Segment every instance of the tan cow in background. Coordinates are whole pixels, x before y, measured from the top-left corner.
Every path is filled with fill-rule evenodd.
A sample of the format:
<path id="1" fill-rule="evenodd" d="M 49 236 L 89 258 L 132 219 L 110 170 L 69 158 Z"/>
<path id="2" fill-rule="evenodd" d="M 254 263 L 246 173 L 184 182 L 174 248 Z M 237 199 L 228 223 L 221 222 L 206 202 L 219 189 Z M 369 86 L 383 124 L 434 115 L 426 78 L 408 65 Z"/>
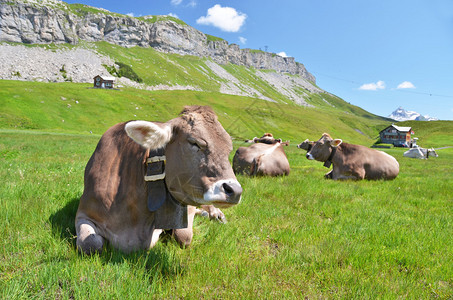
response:
<path id="1" fill-rule="evenodd" d="M 288 175 L 290 171 L 290 166 L 283 147 L 284 145 L 288 146 L 289 142 L 282 143 L 282 139 L 275 139 L 272 134 L 266 133 L 260 138 L 255 138 L 251 141 L 255 143 L 248 147 L 239 147 L 236 152 L 233 158 L 233 167 L 235 174 L 243 174 L 253 176 L 273 176 Z"/>
<path id="2" fill-rule="evenodd" d="M 118 124 L 108 129 L 99 142 L 85 169 L 84 187 L 75 220 L 78 249 L 86 253 L 101 251 L 106 240 L 114 247 L 124 252 L 153 248 L 161 232 L 166 229 L 174 229 L 176 239 L 181 245 L 188 246 L 192 239 L 192 224 L 196 206 L 204 206 L 212 215 L 219 212 L 214 207 L 224 208 L 239 204 L 241 197 L 242 189 L 235 176 L 228 159 L 229 154 L 232 150 L 232 142 L 230 137 L 218 121 L 216 116 L 210 107 L 194 106 L 185 108 L 178 117 L 165 123 L 141 121 L 134 121 Z"/>
<path id="3" fill-rule="evenodd" d="M 329 134 L 324 133 L 322 137 L 313 145 L 306 155 L 307 159 L 324 162 L 324 166 L 329 167 L 332 163 L 333 169 L 324 176 L 327 178 L 336 180 L 355 179 L 353 180 L 369 179 L 374 180 L 385 179 L 387 180 L 396 178 L 399 172 L 399 164 L 395 158 L 387 153 L 359 145 L 343 143 L 341 139 L 333 139 Z"/>

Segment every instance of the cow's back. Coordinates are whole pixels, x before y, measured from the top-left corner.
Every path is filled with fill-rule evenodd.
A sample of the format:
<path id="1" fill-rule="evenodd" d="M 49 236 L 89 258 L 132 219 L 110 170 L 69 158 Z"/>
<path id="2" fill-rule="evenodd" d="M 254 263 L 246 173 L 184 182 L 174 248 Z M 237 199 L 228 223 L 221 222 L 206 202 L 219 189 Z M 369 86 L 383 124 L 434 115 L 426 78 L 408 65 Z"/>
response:
<path id="1" fill-rule="evenodd" d="M 257 175 L 277 176 L 282 175 L 288 175 L 290 170 L 289 163 L 283 149 L 283 147 L 280 143 L 276 144 L 255 143 L 248 147 L 241 147 L 237 150 L 233 159 L 233 168 L 236 174 Z"/>
<path id="2" fill-rule="evenodd" d="M 423 152 L 421 148 L 412 148 L 403 153 L 403 156 L 411 158 L 416 158 L 423 159 L 425 158 L 425 154 Z"/>
<path id="3" fill-rule="evenodd" d="M 392 156 L 382 151 L 371 149 L 375 151 L 373 158 L 373 168 L 369 168 L 371 169 L 366 171 L 366 179 L 383 179 L 390 180 L 396 178 L 399 173 L 399 164 L 397 160 Z"/>
<path id="4" fill-rule="evenodd" d="M 144 180 L 144 164 L 147 154 L 147 150 L 138 145 L 129 138 L 124 130 L 125 123 L 120 123 L 107 130 L 100 140 L 85 169 L 84 184 L 84 191 L 81 197 L 76 217 L 76 223 L 78 218 L 88 219 L 97 225 L 100 230 L 100 234 L 121 249 L 124 245 L 128 245 L 132 248 L 142 248 L 141 242 L 148 243 L 147 239 L 150 234 L 153 216 L 147 209 L 146 198 L 146 190 Z"/>
<path id="5" fill-rule="evenodd" d="M 272 146 L 276 148 L 271 151 L 267 151 L 263 153 L 263 154 L 256 158 L 256 162 L 255 166 L 258 169 L 254 172 L 258 175 L 275 176 L 285 175 L 289 175 L 290 169 L 289 162 L 287 158 L 282 145 L 278 144 L 276 147 L 273 144 Z"/>
<path id="6" fill-rule="evenodd" d="M 364 168 L 364 178 L 373 180 L 380 179 L 392 179 L 396 178 L 399 172 L 399 164 L 395 158 L 387 153 L 360 145 L 346 144 L 341 146 L 343 152 L 346 156 L 345 160 L 345 164 L 352 168 Z"/>

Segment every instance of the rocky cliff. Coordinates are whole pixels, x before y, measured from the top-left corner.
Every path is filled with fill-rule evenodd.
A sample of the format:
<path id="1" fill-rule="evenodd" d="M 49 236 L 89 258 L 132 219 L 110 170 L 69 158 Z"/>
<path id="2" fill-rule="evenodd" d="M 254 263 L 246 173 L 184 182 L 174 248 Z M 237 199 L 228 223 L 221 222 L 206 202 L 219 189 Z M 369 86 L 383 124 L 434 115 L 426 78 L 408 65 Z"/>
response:
<path id="1" fill-rule="evenodd" d="M 211 40 L 203 33 L 172 17 L 149 17 L 135 18 L 83 5 L 70 5 L 64 2 L 56 0 L 0 0 L 0 41 L 34 44 L 61 43 L 77 44 L 81 40 L 93 42 L 98 41 L 104 41 L 126 47 L 138 46 L 145 47 L 152 47 L 162 52 L 203 57 L 211 57 L 216 63 L 223 64 L 230 63 L 260 69 L 270 69 L 299 76 L 315 84 L 315 77 L 306 70 L 303 64 L 297 62 L 291 57 L 282 57 L 272 53 L 247 49 L 240 49 L 239 45 L 229 44 L 223 40 Z"/>

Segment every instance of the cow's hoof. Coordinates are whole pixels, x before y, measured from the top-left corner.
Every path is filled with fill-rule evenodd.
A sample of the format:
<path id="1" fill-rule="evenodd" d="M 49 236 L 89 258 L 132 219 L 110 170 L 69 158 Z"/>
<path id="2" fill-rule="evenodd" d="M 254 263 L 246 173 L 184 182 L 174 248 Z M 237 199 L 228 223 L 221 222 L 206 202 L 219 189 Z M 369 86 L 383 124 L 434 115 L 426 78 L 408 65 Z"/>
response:
<path id="1" fill-rule="evenodd" d="M 223 224 L 226 224 L 227 222 L 227 220 L 225 216 L 224 215 L 217 217 L 217 218 L 216 220 Z"/>
<path id="2" fill-rule="evenodd" d="M 225 216 L 221 210 L 212 206 L 208 206 L 200 209 L 197 209 L 196 214 L 202 217 L 209 217 L 210 220 L 214 220 L 219 221 L 219 222 L 224 224 L 227 223 L 226 217 Z"/>
<path id="3" fill-rule="evenodd" d="M 214 208 L 210 210 L 209 215 L 210 219 L 213 220 L 219 221 L 219 222 L 224 224 L 227 223 L 226 217 L 220 209 L 212 207 Z"/>
<path id="4" fill-rule="evenodd" d="M 84 253 L 88 255 L 93 255 L 91 254 L 99 253 L 99 255 L 102 251 L 103 246 L 103 242 L 102 238 L 98 235 L 94 234 L 90 234 L 83 242 L 84 243 L 78 243 L 78 249 Z"/>

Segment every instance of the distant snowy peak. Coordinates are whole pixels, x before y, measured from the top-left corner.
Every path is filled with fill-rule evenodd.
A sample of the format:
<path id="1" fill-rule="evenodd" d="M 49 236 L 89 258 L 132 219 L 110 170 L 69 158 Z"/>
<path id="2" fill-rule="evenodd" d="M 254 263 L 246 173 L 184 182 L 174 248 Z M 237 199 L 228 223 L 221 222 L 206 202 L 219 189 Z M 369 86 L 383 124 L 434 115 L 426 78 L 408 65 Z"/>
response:
<path id="1" fill-rule="evenodd" d="M 414 111 L 407 111 L 401 107 L 399 107 L 388 116 L 388 117 L 397 121 L 416 120 L 417 117 L 421 116 L 420 114 Z"/>
<path id="2" fill-rule="evenodd" d="M 414 111 L 407 111 L 401 107 L 400 107 L 395 110 L 395 111 L 391 113 L 388 117 L 397 121 L 417 120 L 418 121 L 429 121 L 438 120 L 437 118 L 431 117 L 427 115 L 424 116 Z"/>
<path id="3" fill-rule="evenodd" d="M 415 120 L 420 121 L 436 121 L 440 119 L 433 117 L 432 117 L 428 115 L 422 116 L 421 114 L 420 116 L 415 119 Z"/>

